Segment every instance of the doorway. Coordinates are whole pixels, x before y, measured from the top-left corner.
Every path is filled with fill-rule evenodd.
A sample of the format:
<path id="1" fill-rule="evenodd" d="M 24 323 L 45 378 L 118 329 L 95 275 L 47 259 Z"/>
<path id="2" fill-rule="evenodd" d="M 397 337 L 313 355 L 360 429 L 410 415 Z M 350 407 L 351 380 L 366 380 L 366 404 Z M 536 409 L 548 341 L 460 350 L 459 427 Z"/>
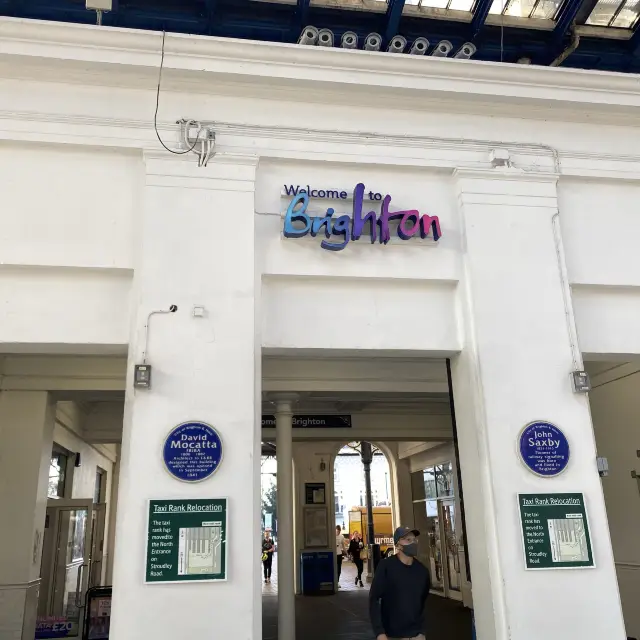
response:
<path id="1" fill-rule="evenodd" d="M 42 551 L 41 580 L 36 631 L 36 639 L 62 638 L 82 638 L 86 593 L 88 589 L 100 583 L 102 570 L 102 552 L 104 545 L 106 504 L 95 504 L 89 499 L 50 499 L 47 506 Z"/>

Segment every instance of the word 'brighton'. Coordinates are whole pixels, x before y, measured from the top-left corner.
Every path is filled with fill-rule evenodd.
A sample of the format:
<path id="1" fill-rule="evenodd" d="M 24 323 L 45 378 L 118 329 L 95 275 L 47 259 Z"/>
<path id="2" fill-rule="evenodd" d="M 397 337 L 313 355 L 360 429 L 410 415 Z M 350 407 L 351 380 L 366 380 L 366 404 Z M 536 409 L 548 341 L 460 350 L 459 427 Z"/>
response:
<path id="1" fill-rule="evenodd" d="M 353 207 L 353 216 L 343 215 L 333 218 L 335 212 L 333 208 L 328 208 L 325 216 L 311 216 L 306 213 L 309 203 L 309 193 L 301 191 L 293 197 L 289 205 L 285 216 L 283 233 L 286 238 L 300 238 L 310 234 L 313 238 L 322 232 L 325 237 L 320 244 L 323 249 L 334 251 L 343 250 L 350 240 L 356 241 L 362 237 L 366 224 L 369 223 L 369 234 L 372 245 L 379 237 L 380 244 L 388 244 L 391 234 L 389 222 L 398 219 L 397 236 L 403 240 L 408 240 L 418 235 L 424 239 L 431 234 L 435 242 L 442 236 L 438 216 L 420 215 L 418 210 L 389 211 L 391 196 L 387 195 L 382 199 L 380 215 L 373 211 L 363 215 L 364 184 L 360 183 L 354 188 Z M 330 240 L 334 236 L 342 239 L 337 242 Z"/>

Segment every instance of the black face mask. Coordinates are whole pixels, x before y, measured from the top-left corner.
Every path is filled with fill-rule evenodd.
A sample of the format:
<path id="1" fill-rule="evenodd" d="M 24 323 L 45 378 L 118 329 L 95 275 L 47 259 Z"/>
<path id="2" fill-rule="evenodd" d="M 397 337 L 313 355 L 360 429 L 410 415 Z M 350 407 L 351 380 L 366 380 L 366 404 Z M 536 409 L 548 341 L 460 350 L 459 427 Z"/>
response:
<path id="1" fill-rule="evenodd" d="M 417 556 L 418 550 L 418 542 L 414 542 L 404 545 L 400 545 L 400 549 L 401 549 L 403 553 L 409 557 L 413 557 Z"/>

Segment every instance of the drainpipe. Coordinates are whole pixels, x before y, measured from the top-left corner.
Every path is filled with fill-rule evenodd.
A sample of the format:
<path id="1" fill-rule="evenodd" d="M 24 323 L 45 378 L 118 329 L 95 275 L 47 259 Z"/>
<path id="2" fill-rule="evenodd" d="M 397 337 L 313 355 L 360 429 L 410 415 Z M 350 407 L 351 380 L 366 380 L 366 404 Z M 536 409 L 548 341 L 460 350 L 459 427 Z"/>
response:
<path id="1" fill-rule="evenodd" d="M 568 46 L 550 65 L 552 67 L 560 66 L 578 47 L 580 42 L 580 35 L 576 32 L 575 25 L 572 32 L 572 38 L 571 42 Z"/>

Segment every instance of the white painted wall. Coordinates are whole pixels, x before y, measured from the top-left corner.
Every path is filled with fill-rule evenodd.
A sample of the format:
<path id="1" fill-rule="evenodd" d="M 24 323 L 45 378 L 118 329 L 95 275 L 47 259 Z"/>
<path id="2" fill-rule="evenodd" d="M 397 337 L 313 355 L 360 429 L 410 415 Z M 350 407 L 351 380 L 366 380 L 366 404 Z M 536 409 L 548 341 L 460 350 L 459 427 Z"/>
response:
<path id="1" fill-rule="evenodd" d="M 624 613 L 627 633 L 630 637 L 640 637 L 640 612 L 637 605 L 640 599 L 640 546 L 638 532 L 640 528 L 640 484 L 630 476 L 632 470 L 640 471 L 640 463 L 637 452 L 640 448 L 640 373 L 615 380 L 593 389 L 589 396 L 595 431 L 598 455 L 608 458 L 610 472 L 608 477 L 602 478 L 602 483 Z"/>
<path id="2" fill-rule="evenodd" d="M 34 350 L 33 343 L 47 350 L 64 345 L 74 345 L 98 353 L 116 349 L 125 350 L 128 338 L 129 293 L 134 244 L 132 233 L 141 182 L 140 154 L 70 145 L 40 145 L 5 141 L 0 143 L 0 171 L 4 177 L 1 199 L 4 215 L 0 240 L 0 248 L 3 258 L 0 268 L 0 295 L 5 301 L 0 312 L 0 341 L 23 346 L 24 350 Z"/>
<path id="3" fill-rule="evenodd" d="M 570 279 L 578 287 L 576 315 L 586 354 L 640 353 L 626 318 L 638 315 L 638 274 L 628 249 L 636 224 L 632 215 L 637 186 L 624 180 L 636 170 L 635 150 L 638 135 L 630 121 L 628 127 L 583 122 L 561 111 L 563 103 L 577 100 L 546 82 L 538 98 L 557 98 L 543 121 L 527 106 L 496 121 L 507 85 L 485 90 L 495 101 L 489 117 L 486 105 L 469 102 L 417 102 L 398 119 L 392 102 L 394 90 L 380 72 L 375 106 L 359 104 L 358 92 L 338 101 L 322 99 L 321 91 L 331 91 L 332 72 L 323 69 L 323 56 L 342 61 L 344 52 L 305 51 L 315 72 L 324 76 L 312 94 L 265 91 L 256 82 L 250 96 L 246 88 L 216 80 L 215 85 L 201 85 L 196 99 L 171 71 L 170 54 L 159 125 L 169 143 L 175 139 L 166 114 L 188 112 L 191 117 L 214 117 L 220 124 L 219 149 L 234 153 L 249 151 L 260 156 L 255 201 L 259 270 L 266 275 L 263 322 L 266 348 L 381 348 L 380 334 L 394 336 L 383 348 L 457 351 L 462 347 L 452 290 L 459 279 L 461 242 L 448 172 L 455 166 L 486 166 L 492 140 L 508 140 L 515 164 L 551 169 L 554 161 L 545 144 L 559 149 L 563 176 L 558 186 Z M 62 83 L 64 76 L 30 68 L 22 46 L 36 27 L 21 23 L 22 35 L 15 41 L 17 24 L 5 19 L 3 35 L 13 63 L 1 70 L 0 112 L 12 114 L 0 133 L 0 167 L 7 178 L 1 197 L 3 211 L 13 212 L 0 237 L 4 261 L 0 271 L 0 294 L 5 293 L 0 339 L 18 349 L 56 349 L 125 350 L 131 271 L 136 244 L 132 226 L 140 207 L 143 176 L 141 149 L 156 148 L 148 117 L 152 86 L 139 78 L 134 84 L 117 69 L 105 69 L 89 82 Z M 378 191 L 390 191 L 397 207 L 418 206 L 440 217 L 445 232 L 437 250 L 411 246 L 369 248 L 355 243 L 339 256 L 309 250 L 314 241 L 286 242 L 279 235 L 282 184 L 330 184 L 349 190 L 359 179 Z M 443 73 L 452 87 L 468 69 L 474 68 L 474 92 L 489 82 L 491 65 L 480 63 L 457 67 L 429 60 L 435 74 Z M 429 330 L 408 335 L 392 330 L 402 319 L 402 298 L 411 298 L 417 313 L 429 322 Z M 36 39 L 81 38 L 87 27 L 46 25 Z M 359 332 L 323 334 L 328 320 L 359 328 Z M 320 308 L 312 328 L 302 310 L 314 300 Z M 601 211 L 614 211 L 607 219 L 607 243 L 600 242 Z M 581 77 L 562 70 L 553 70 L 560 86 Z M 603 112 L 607 106 L 593 87 L 588 98 Z M 137 39 L 137 46 L 155 46 L 155 35 L 147 33 Z M 362 64 L 391 63 L 384 58 L 362 54 Z M 524 70 L 534 88 L 541 71 Z M 112 31 L 109 37 L 124 44 L 127 32 Z M 402 62 L 421 77 L 415 62 L 404 57 Z M 423 117 L 421 110 L 438 111 L 437 118 Z M 185 40 L 171 35 L 168 41 L 182 47 Z M 26 67 L 19 80 L 14 76 L 18 63 Z M 373 304 L 381 297 L 390 302 L 381 309 Z M 596 330 L 604 322 L 612 329 L 605 334 Z M 607 87 L 607 102 L 619 97 Z M 274 59 L 284 51 L 271 46 Z M 505 78 L 513 72 L 504 64 Z M 315 141 L 311 150 L 305 136 Z"/>

